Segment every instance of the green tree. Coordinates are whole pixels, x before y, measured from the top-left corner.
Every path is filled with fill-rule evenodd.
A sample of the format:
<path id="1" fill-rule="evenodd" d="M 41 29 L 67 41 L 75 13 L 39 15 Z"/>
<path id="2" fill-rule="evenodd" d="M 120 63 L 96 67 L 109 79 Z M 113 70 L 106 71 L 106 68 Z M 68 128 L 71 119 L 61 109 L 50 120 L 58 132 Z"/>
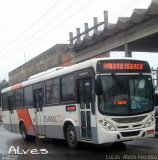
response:
<path id="1" fill-rule="evenodd" d="M 9 86 L 8 80 L 7 82 L 4 78 L 3 80 L 0 81 L 0 91 L 5 88 Z"/>
<path id="2" fill-rule="evenodd" d="M 4 78 L 3 80 L 0 81 L 0 98 L 1 96 L 1 90 L 9 86 L 8 80 L 7 82 Z M 0 105 L 1 103 L 1 97 L 0 99 Z"/>

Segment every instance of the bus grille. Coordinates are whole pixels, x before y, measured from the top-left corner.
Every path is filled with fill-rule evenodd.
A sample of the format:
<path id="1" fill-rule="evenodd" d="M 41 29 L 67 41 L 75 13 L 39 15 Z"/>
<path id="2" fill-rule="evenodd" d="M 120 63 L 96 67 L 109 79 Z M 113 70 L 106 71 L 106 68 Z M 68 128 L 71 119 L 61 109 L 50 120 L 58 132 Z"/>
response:
<path id="1" fill-rule="evenodd" d="M 131 132 L 121 132 L 122 137 L 128 137 L 135 136 L 139 135 L 140 131 L 133 131 Z"/>
<path id="2" fill-rule="evenodd" d="M 144 120 L 147 116 L 146 115 L 144 116 L 137 117 L 123 118 L 112 118 L 112 120 L 118 123 L 131 123 L 140 122 Z"/>

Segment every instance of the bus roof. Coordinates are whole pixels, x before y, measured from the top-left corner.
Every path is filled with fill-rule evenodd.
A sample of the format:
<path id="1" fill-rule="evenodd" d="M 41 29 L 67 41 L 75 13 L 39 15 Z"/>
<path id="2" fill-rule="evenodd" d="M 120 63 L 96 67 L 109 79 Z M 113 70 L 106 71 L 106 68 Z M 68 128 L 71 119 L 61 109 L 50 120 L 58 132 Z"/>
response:
<path id="1" fill-rule="evenodd" d="M 136 60 L 145 62 L 147 62 L 142 60 L 130 58 L 125 57 L 123 58 L 96 58 L 92 59 L 82 62 L 73 65 L 68 67 L 64 67 L 59 70 L 53 70 L 52 68 L 52 72 L 47 72 L 49 73 L 45 74 L 38 73 L 36 77 L 36 75 L 32 75 L 30 79 L 29 77 L 28 80 L 16 84 L 6 88 L 1 91 L 1 93 L 3 93 L 23 87 L 36 83 L 46 80 L 56 77 L 73 72 L 79 70 L 80 70 L 94 66 L 96 66 L 97 62 L 101 60 Z"/>

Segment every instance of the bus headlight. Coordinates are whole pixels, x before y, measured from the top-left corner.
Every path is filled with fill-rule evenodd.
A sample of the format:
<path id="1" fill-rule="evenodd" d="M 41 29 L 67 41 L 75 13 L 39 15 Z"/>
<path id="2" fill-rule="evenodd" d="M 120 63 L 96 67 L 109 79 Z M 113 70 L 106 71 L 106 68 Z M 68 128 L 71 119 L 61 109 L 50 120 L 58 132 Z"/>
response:
<path id="1" fill-rule="evenodd" d="M 99 122 L 103 128 L 104 128 L 109 131 L 115 131 L 116 129 L 112 124 L 104 120 L 105 121 L 99 121 Z"/>
<path id="2" fill-rule="evenodd" d="M 150 117 L 149 120 L 146 122 L 145 127 L 149 127 L 153 125 L 155 121 L 155 119 L 152 115 L 151 119 Z"/>

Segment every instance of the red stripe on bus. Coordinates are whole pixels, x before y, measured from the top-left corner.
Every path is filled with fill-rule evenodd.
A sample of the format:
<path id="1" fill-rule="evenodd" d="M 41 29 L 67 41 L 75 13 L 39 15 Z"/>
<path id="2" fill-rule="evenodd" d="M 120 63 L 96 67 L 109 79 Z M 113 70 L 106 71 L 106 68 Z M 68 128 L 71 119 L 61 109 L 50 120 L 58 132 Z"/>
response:
<path id="1" fill-rule="evenodd" d="M 24 121 L 25 129 L 26 127 L 26 132 L 29 133 L 30 129 L 33 129 L 34 133 L 36 133 L 35 130 L 34 126 L 31 119 L 28 109 L 20 109 L 15 111 L 17 111 L 17 113 L 19 120 L 23 120 Z"/>
<path id="2" fill-rule="evenodd" d="M 15 90 L 21 88 L 22 87 L 22 83 L 17 83 L 19 84 L 16 84 L 12 86 L 11 85 L 11 90 Z"/>

